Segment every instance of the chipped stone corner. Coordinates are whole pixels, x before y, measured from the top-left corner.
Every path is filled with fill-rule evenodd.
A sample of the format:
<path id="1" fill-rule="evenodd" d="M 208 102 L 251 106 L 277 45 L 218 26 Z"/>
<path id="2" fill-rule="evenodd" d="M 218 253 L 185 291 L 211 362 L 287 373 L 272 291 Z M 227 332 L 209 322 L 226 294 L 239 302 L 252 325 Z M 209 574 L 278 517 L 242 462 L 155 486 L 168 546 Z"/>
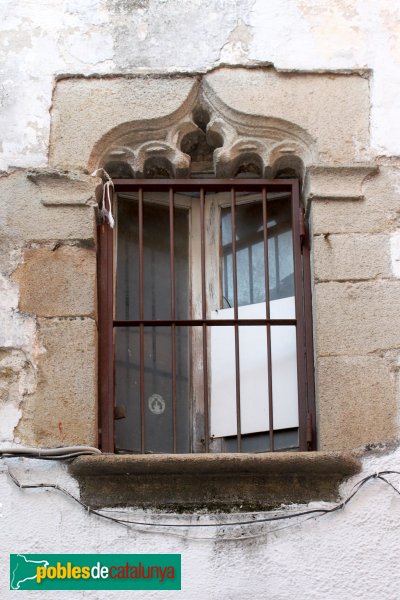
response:
<path id="1" fill-rule="evenodd" d="M 50 168 L 42 169 L 30 169 L 27 173 L 27 179 L 38 187 L 41 201 L 44 206 L 84 206 L 96 204 L 96 190 L 101 184 L 101 178 L 93 176 L 86 171 L 68 171 L 64 169 Z"/>

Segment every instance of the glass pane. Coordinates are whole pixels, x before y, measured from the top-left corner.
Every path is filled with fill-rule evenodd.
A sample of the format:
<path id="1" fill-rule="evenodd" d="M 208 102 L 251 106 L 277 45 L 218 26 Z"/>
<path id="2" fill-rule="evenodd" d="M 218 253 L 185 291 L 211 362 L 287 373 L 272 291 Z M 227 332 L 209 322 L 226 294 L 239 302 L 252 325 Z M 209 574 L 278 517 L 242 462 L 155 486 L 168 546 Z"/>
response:
<path id="1" fill-rule="evenodd" d="M 242 452 L 267 452 L 271 450 L 270 437 L 268 432 L 243 435 L 241 438 L 241 446 Z M 285 450 L 298 450 L 299 444 L 298 428 L 293 429 L 274 431 L 274 451 Z M 237 437 L 235 436 L 224 438 L 223 445 L 223 452 L 237 452 Z"/>
<path id="2" fill-rule="evenodd" d="M 239 331 L 240 391 L 242 450 L 265 451 L 269 449 L 269 406 L 267 330 L 265 326 L 240 326 Z M 266 315 L 263 206 L 261 195 L 236 193 L 236 247 L 238 310 L 238 319 L 264 319 Z M 272 319 L 290 319 L 295 317 L 293 244 L 292 235 L 291 194 L 274 192 L 267 195 L 267 233 L 270 315 Z M 298 406 L 296 332 L 295 327 L 283 326 L 272 326 L 271 331 L 272 395 L 273 426 L 276 433 L 275 448 L 296 447 L 298 443 Z M 223 445 L 229 452 L 237 448 L 236 401 L 236 382 L 234 358 L 235 346 L 233 328 L 214 327 L 211 336 L 211 432 L 217 438 L 223 438 Z M 219 309 L 211 312 L 213 319 L 234 319 L 232 224 L 231 206 L 221 208 L 221 283 L 222 297 Z"/>
<path id="3" fill-rule="evenodd" d="M 267 332 L 265 326 L 239 326 L 239 360 L 241 420 L 241 434 L 247 434 L 269 430 L 269 405 Z M 222 327 L 214 326 L 211 330 L 211 354 L 210 358 L 211 392 L 211 435 L 218 437 L 232 436 L 237 433 L 236 412 L 236 381 L 234 328 L 229 326 Z M 296 350 L 296 330 L 294 326 L 272 326 L 271 332 L 272 391 L 273 419 L 274 429 L 290 429 L 298 426 L 297 355 Z M 263 318 L 265 314 L 265 306 L 257 305 L 258 313 L 253 314 L 248 318 Z M 233 318 L 232 309 L 220 311 L 218 318 Z"/>
<path id="4" fill-rule="evenodd" d="M 168 193 L 145 193 L 143 212 L 144 302 L 144 319 L 171 319 L 170 243 Z M 118 234 L 117 257 L 116 314 L 116 318 L 122 320 L 139 320 L 139 234 L 137 193 L 118 195 Z M 176 297 L 176 318 L 188 318 L 189 290 L 189 256 L 188 237 L 189 233 L 188 210 L 175 207 L 174 218 L 174 257 Z"/>
<path id="5" fill-rule="evenodd" d="M 145 452 L 164 453 L 173 452 L 173 421 L 172 376 L 171 327 L 144 327 L 144 400 Z M 116 451 L 135 452 L 139 453 L 141 449 L 140 373 L 140 339 L 139 328 L 117 328 L 116 333 L 116 406 L 125 413 L 125 417 L 116 420 Z M 178 327 L 176 331 L 176 440 L 177 452 L 182 453 L 190 452 L 190 438 L 189 363 L 188 334 L 187 327 Z"/>
<path id="6" fill-rule="evenodd" d="M 145 448 L 147 452 L 164 453 L 173 452 L 173 421 L 172 376 L 171 327 L 150 327 L 145 329 L 145 437 L 146 441 Z M 189 407 L 188 342 L 187 329 L 178 327 L 176 331 L 177 361 L 176 386 L 177 406 L 176 414 L 177 452 L 189 452 Z"/>
<path id="7" fill-rule="evenodd" d="M 139 327 L 117 328 L 115 341 L 116 351 L 116 404 L 122 417 L 116 420 L 116 450 L 131 452 L 141 452 L 141 423 L 144 418 L 145 441 L 144 452 L 173 452 L 173 423 L 176 422 L 176 450 L 181 453 L 190 452 L 190 417 L 189 336 L 187 327 L 175 327 L 175 362 L 176 408 L 175 417 L 173 409 L 172 327 L 144 326 L 143 352 L 144 356 L 144 415 L 140 409 L 140 336 Z M 147 193 L 144 198 L 143 215 L 144 303 L 144 320 L 171 319 L 170 241 L 168 193 Z M 135 192 L 118 196 L 118 226 L 116 318 L 122 320 L 139 320 L 139 247 L 138 198 Z M 189 318 L 189 210 L 176 207 L 174 213 L 174 259 L 176 296 L 175 313 L 177 319 Z"/>
<path id="8" fill-rule="evenodd" d="M 263 228 L 263 214 L 261 198 L 245 204 L 236 204 L 236 250 L 238 293 L 238 306 L 243 306 L 265 302 L 265 278 Z M 291 200 L 289 194 L 268 194 L 267 210 L 268 216 L 267 230 L 268 242 L 269 289 L 271 301 L 294 296 L 294 277 L 293 254 L 291 223 Z M 221 209 L 222 262 L 221 269 L 222 297 L 221 308 L 234 307 L 232 249 L 231 208 L 227 207 Z M 240 194 L 237 194 L 237 200 L 240 201 Z"/>
<path id="9" fill-rule="evenodd" d="M 141 439 L 140 435 L 141 429 L 139 390 L 140 381 L 139 364 L 139 328 L 117 328 L 115 332 L 115 403 L 123 418 L 117 419 L 115 423 L 115 441 L 116 451 L 133 452 L 139 453 L 141 448 Z"/>

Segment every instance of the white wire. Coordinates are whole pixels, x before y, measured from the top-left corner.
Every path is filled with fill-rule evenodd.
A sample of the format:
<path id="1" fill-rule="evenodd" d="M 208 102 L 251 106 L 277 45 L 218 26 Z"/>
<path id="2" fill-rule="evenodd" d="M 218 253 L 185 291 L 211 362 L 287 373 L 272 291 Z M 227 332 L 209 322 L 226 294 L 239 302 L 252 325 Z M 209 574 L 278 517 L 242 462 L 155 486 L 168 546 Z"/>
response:
<path id="1" fill-rule="evenodd" d="M 47 457 L 64 458 L 74 456 L 78 456 L 81 454 L 101 454 L 101 451 L 97 448 L 84 445 L 79 446 L 69 446 L 53 448 L 44 448 L 24 446 L 10 446 L 0 447 L 0 456 L 10 456 L 29 455 L 40 458 L 41 457 Z"/>

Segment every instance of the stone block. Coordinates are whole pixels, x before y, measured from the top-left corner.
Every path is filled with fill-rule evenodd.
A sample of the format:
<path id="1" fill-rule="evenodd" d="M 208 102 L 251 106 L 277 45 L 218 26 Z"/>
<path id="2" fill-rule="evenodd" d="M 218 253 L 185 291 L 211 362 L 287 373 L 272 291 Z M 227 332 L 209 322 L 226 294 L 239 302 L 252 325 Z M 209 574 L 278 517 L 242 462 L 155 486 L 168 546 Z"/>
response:
<path id="1" fill-rule="evenodd" d="M 50 163 L 54 166 L 75 169 L 87 168 L 90 156 L 97 141 L 119 125 L 137 121 L 142 123 L 139 128 L 143 129 L 143 121 L 150 124 L 151 120 L 165 118 L 164 126 L 168 126 L 168 116 L 178 111 L 188 98 L 197 82 L 197 77 L 185 77 L 173 78 L 148 75 L 144 77 L 119 77 L 102 79 L 88 78 L 71 78 L 58 81 L 53 98 L 51 135 L 50 144 Z"/>
<path id="2" fill-rule="evenodd" d="M 151 509 L 160 509 L 173 512 L 206 510 L 213 511 L 243 511 L 266 510 L 292 503 L 307 503 L 313 500 L 336 500 L 338 484 L 346 478 L 360 471 L 360 463 L 356 458 L 345 453 L 302 452 L 278 452 L 257 454 L 229 454 L 157 455 L 97 455 L 93 457 L 80 457 L 71 463 L 70 472 L 78 479 L 82 500 L 92 507 L 101 508 L 107 506 L 134 506 Z"/>
<path id="3" fill-rule="evenodd" d="M 40 197 L 42 204 L 46 206 L 75 205 L 80 205 L 84 206 L 94 202 L 95 198 L 96 187 L 101 184 L 101 178 L 97 178 L 77 172 L 60 171 L 55 169 L 38 169 L 29 171 L 27 175 L 28 179 L 38 186 Z"/>
<path id="4" fill-rule="evenodd" d="M 389 236 L 382 234 L 334 234 L 327 236 L 320 235 L 313 238 L 313 254 L 314 276 L 317 281 L 328 281 L 332 280 L 343 281 L 366 279 L 372 279 L 378 277 L 390 277 L 391 273 L 390 262 L 390 243 Z"/>
<path id="5" fill-rule="evenodd" d="M 340 357 L 322 357 L 318 361 L 319 446 L 321 450 L 347 450 L 357 448 L 366 444 L 393 440 L 398 435 L 397 416 L 398 412 L 396 394 L 396 366 L 384 357 L 374 356 L 344 356 Z"/>
<path id="6" fill-rule="evenodd" d="M 363 183 L 366 178 L 378 174 L 378 167 L 371 163 L 369 164 L 355 164 L 351 166 L 330 167 L 310 166 L 307 171 L 304 188 L 304 195 L 307 201 L 315 199 L 322 199 L 359 200 L 364 198 L 363 191 Z"/>
<path id="7" fill-rule="evenodd" d="M 41 192 L 39 186 L 27 178 L 27 174 L 23 171 L 18 171 L 6 177 L 0 177 L 0 192 L 1 196 L 0 209 L 0 220 L 3 224 L 7 237 L 16 240 L 20 240 L 25 243 L 29 241 L 79 239 L 94 239 L 95 231 L 95 218 L 93 206 L 44 206 L 41 201 Z"/>
<path id="8" fill-rule="evenodd" d="M 17 429 L 19 436 L 23 442 L 45 447 L 80 444 L 97 445 L 97 408 L 96 347 L 96 324 L 91 318 L 59 319 L 49 319 L 43 318 L 38 320 L 39 341 L 43 350 L 38 359 L 36 391 L 25 398 L 22 418 Z"/>
<path id="9" fill-rule="evenodd" d="M 268 117 L 273 117 L 294 123 L 305 130 L 317 143 L 317 154 L 315 163 L 344 164 L 362 160 L 367 154 L 369 143 L 369 81 L 357 74 L 326 74 L 278 73 L 272 69 L 257 70 L 240 68 L 235 69 L 221 68 L 205 76 L 205 81 L 209 88 L 207 92 L 215 97 L 215 102 L 223 103 L 233 111 L 259 117 L 261 127 L 264 116 L 266 126 Z"/>
<path id="10" fill-rule="evenodd" d="M 60 316 L 93 316 L 95 312 L 96 294 L 96 255 L 94 250 L 70 246 L 63 246 L 53 250 L 49 248 L 40 248 L 25 250 L 23 264 L 18 267 L 13 276 L 14 280 L 18 282 L 20 290 L 20 296 L 19 307 L 21 311 L 47 317 Z"/>
<path id="11" fill-rule="evenodd" d="M 316 284 L 314 299 L 314 317 L 316 350 L 319 356 L 334 355 L 364 355 L 382 350 L 400 348 L 400 323 L 399 314 L 400 280 L 378 280 L 373 282 L 343 283 L 334 282 Z"/>
<path id="12" fill-rule="evenodd" d="M 400 185 L 400 173 L 398 169 L 391 167 L 381 167 L 378 174 L 365 179 L 362 189 L 365 200 L 361 201 L 351 200 L 337 200 L 331 199 L 311 201 L 311 225 L 314 234 L 353 233 L 382 232 L 392 230 L 400 225 L 400 211 L 398 197 L 398 192 Z"/>

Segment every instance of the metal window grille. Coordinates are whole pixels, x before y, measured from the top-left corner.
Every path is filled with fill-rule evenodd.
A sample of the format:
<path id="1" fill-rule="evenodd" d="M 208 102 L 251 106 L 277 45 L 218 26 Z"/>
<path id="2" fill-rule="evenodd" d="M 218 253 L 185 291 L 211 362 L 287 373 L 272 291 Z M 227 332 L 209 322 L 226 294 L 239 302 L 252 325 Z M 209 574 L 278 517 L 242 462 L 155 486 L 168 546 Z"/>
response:
<path id="1" fill-rule="evenodd" d="M 146 331 L 163 327 L 168 331 L 170 346 L 171 452 L 179 452 L 177 441 L 179 430 L 177 391 L 177 337 L 181 328 L 201 332 L 202 394 L 201 444 L 195 450 L 206 452 L 214 451 L 210 427 L 210 337 L 215 328 L 231 328 L 234 332 L 234 364 L 236 433 L 234 443 L 236 452 L 246 451 L 243 444 L 241 381 L 241 327 L 261 327 L 265 330 L 266 366 L 268 393 L 265 399 L 268 415 L 268 451 L 276 451 L 274 420 L 274 373 L 272 355 L 272 338 L 274 327 L 295 327 L 296 344 L 298 416 L 298 450 L 313 450 L 315 442 L 315 422 L 309 250 L 309 243 L 304 224 L 304 213 L 300 206 L 298 180 L 209 180 L 114 180 L 115 194 L 135 193 L 137 201 L 137 294 L 138 302 L 136 318 L 121 318 L 116 312 L 116 233 L 105 224 L 99 225 L 98 240 L 99 342 L 99 427 L 101 448 L 107 452 L 115 452 L 115 419 L 122 415 L 116 414 L 115 397 L 115 340 L 119 330 L 135 331 L 135 342 L 138 360 L 137 371 L 138 409 L 135 414 L 136 447 L 139 453 L 149 452 L 146 428 L 145 353 Z M 262 212 L 262 230 L 258 233 L 263 246 L 265 316 L 254 318 L 246 318 L 240 315 L 238 259 L 240 244 L 237 238 L 239 209 L 238 196 L 244 192 L 257 193 Z M 162 191 L 166 199 L 164 205 L 168 211 L 169 245 L 169 274 L 169 315 L 162 318 L 147 318 L 145 307 L 145 240 L 146 224 L 144 216 L 147 194 Z M 208 304 L 207 241 L 206 212 L 208 196 L 223 191 L 230 198 L 228 207 L 231 225 L 230 260 L 232 279 L 231 289 L 233 302 L 228 304 L 232 309 L 230 318 L 211 318 Z M 290 197 L 292 250 L 295 311 L 293 318 L 271 318 L 269 239 L 268 228 L 269 194 L 285 193 Z M 188 318 L 182 318 L 177 312 L 177 298 L 180 292 L 176 285 L 176 194 L 192 194 L 191 204 L 197 203 L 199 215 L 199 241 L 198 272 L 201 280 L 199 312 L 194 319 L 189 307 Z M 189 451 L 194 451 L 194 443 Z"/>

